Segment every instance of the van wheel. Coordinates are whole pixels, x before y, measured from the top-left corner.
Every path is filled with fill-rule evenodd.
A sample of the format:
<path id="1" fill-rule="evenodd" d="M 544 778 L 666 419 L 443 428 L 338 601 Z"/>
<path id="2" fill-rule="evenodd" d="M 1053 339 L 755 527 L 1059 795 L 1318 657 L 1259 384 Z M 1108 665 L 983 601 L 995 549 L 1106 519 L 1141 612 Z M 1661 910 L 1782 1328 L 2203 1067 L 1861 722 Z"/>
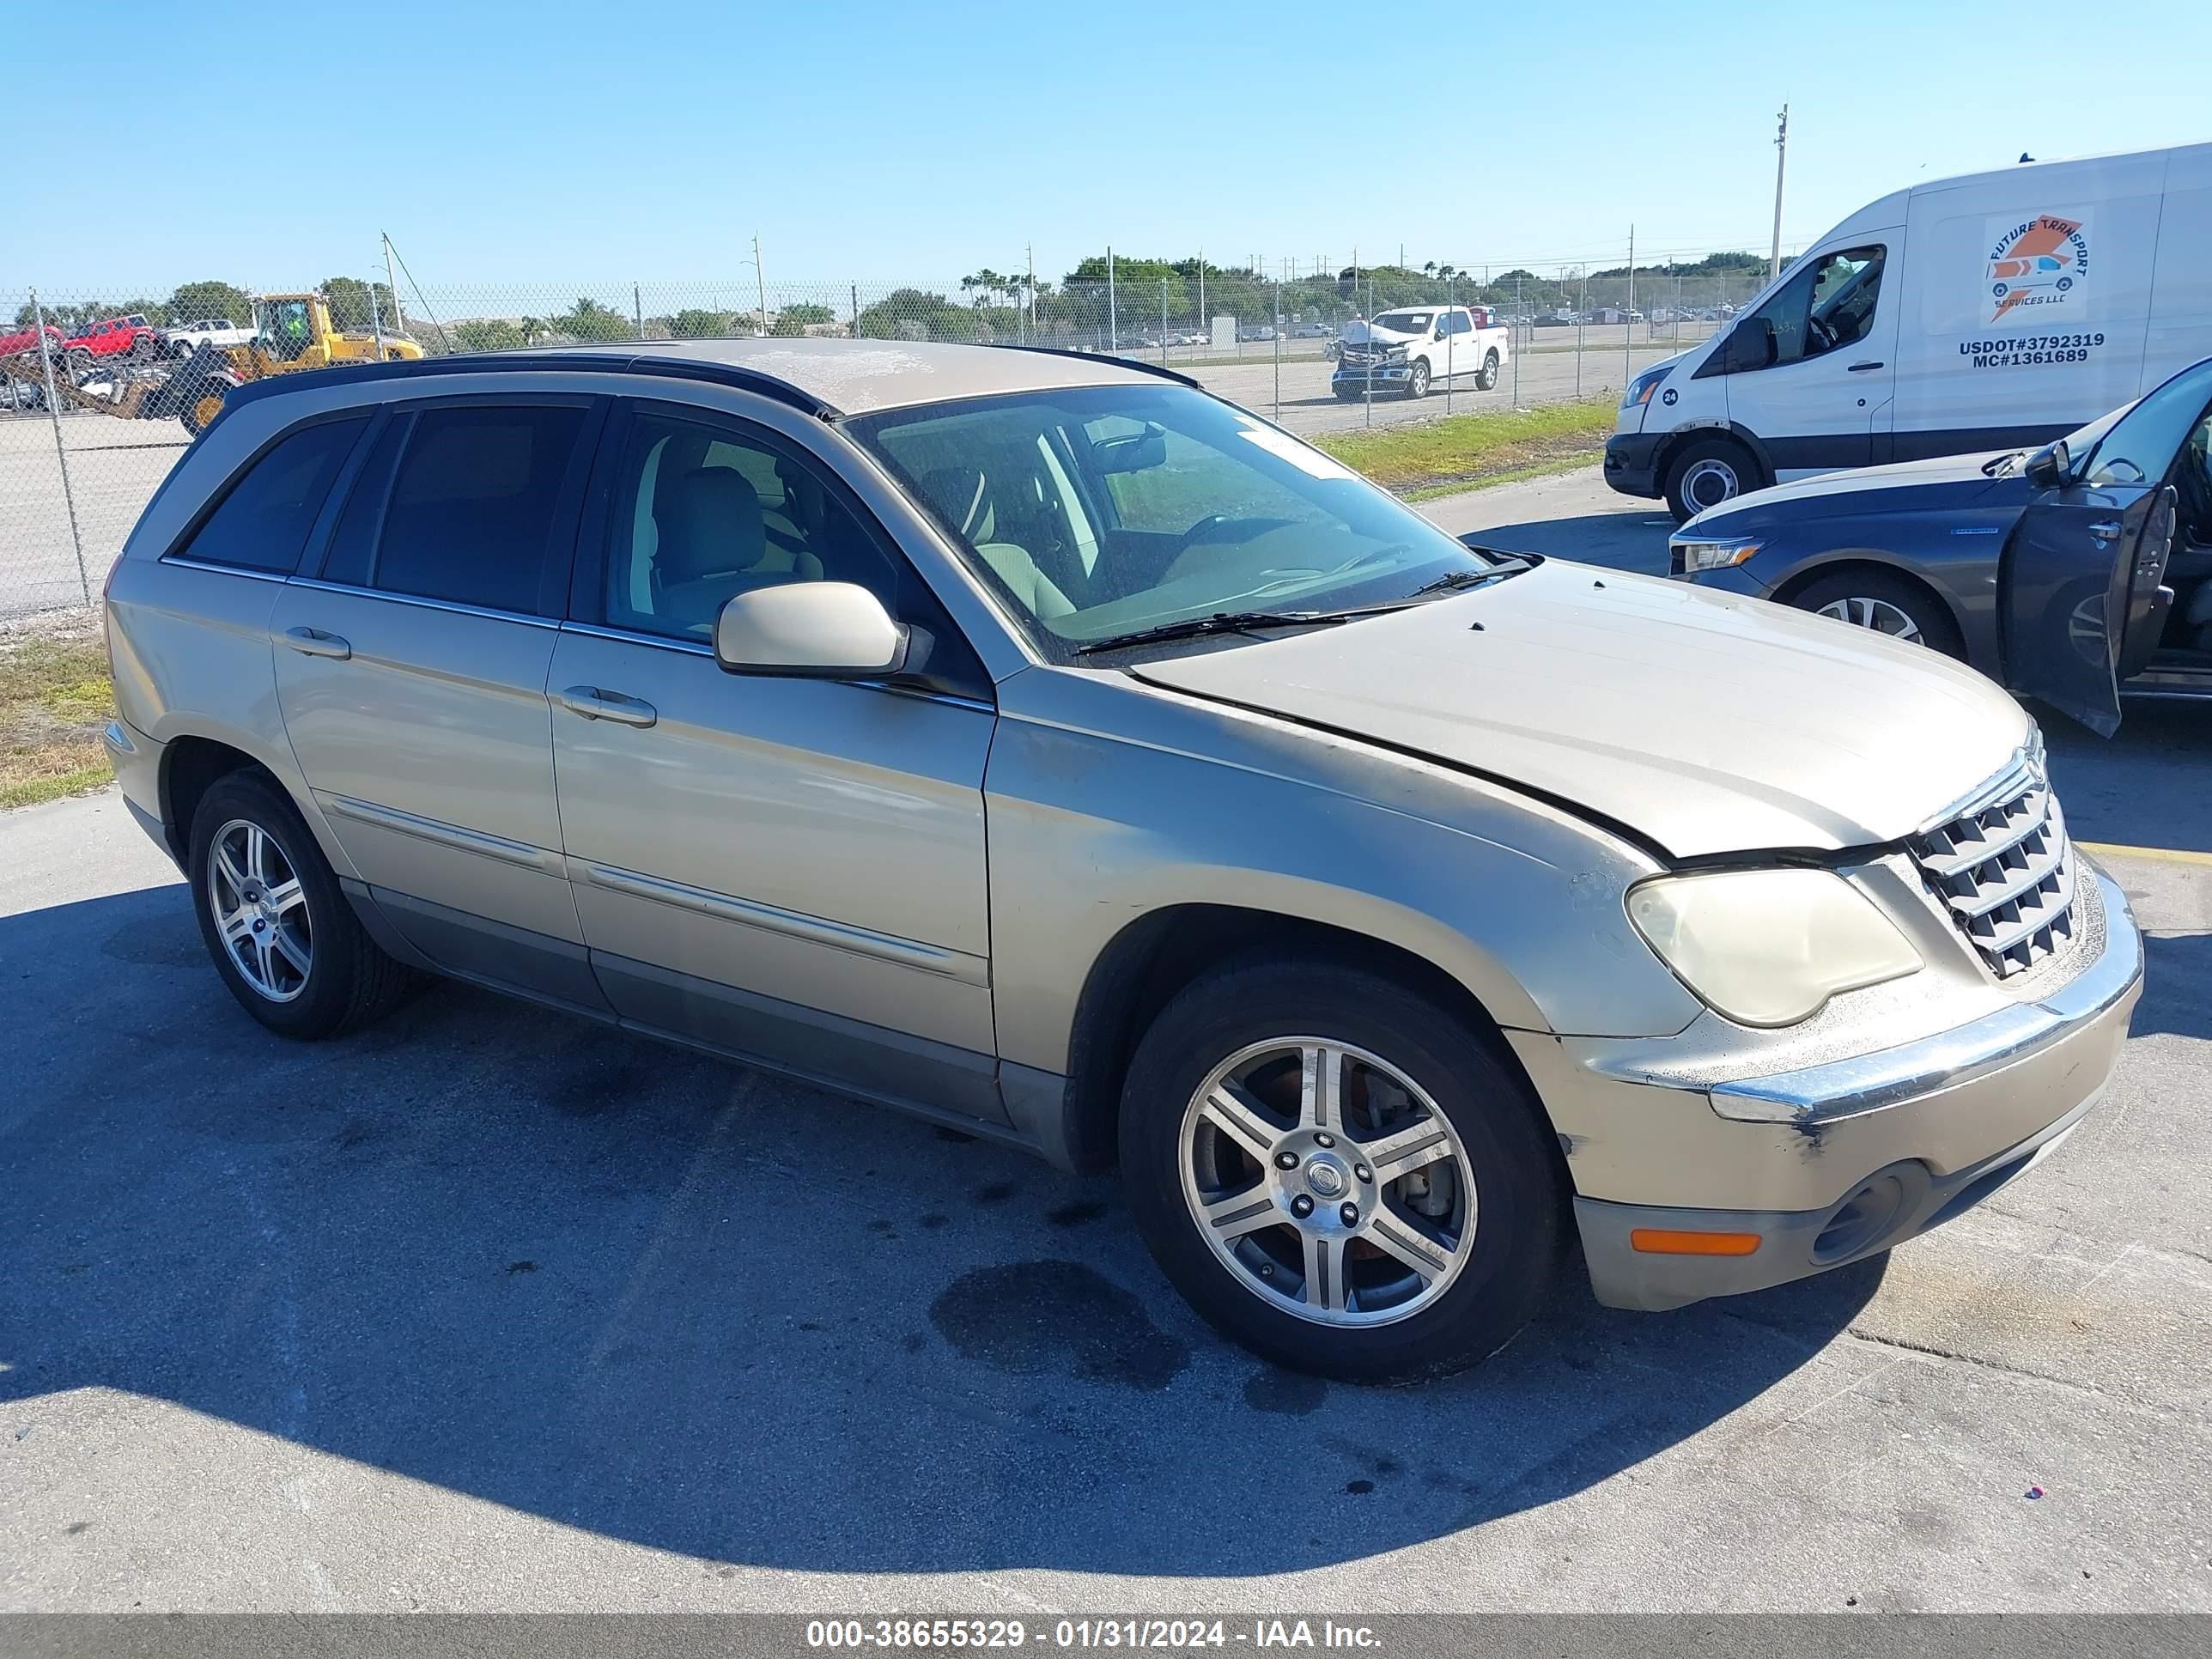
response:
<path id="1" fill-rule="evenodd" d="M 1499 382 L 1499 359 L 1495 349 L 1487 352 L 1483 364 L 1476 378 L 1476 389 L 1486 391 L 1494 389 Z"/>
<path id="2" fill-rule="evenodd" d="M 1694 441 L 1680 450 L 1669 466 L 1664 488 L 1668 507 L 1677 523 L 1685 522 L 1696 514 L 1760 486 L 1756 465 L 1742 446 L 1725 438 Z"/>
<path id="3" fill-rule="evenodd" d="M 327 1036 L 370 1022 L 398 1004 L 416 977 L 374 943 L 340 890 L 334 874 L 293 804 L 272 781 L 249 771 L 221 779 L 205 792 L 194 815 L 189 844 L 191 890 L 204 943 L 226 986 L 247 1012 L 274 1033 L 303 1041 Z"/>
<path id="4" fill-rule="evenodd" d="M 1352 1382 L 1407 1381 L 1464 1369 L 1507 1344 L 1540 1305 L 1561 1255 L 1565 1210 L 1545 1117 L 1524 1082 L 1453 1012 L 1373 973 L 1314 961 L 1253 960 L 1209 974 L 1172 1000 L 1141 1039 L 1127 1074 L 1120 1121 L 1121 1164 L 1135 1221 L 1163 1271 L 1193 1306 L 1223 1334 L 1277 1364 Z"/>
<path id="5" fill-rule="evenodd" d="M 1936 597 L 1911 582 L 1877 569 L 1853 569 L 1820 577 L 1793 594 L 1789 602 L 1795 606 L 1905 641 L 1921 644 L 1957 659 L 1965 660 L 1964 641 L 1958 626 Z"/>

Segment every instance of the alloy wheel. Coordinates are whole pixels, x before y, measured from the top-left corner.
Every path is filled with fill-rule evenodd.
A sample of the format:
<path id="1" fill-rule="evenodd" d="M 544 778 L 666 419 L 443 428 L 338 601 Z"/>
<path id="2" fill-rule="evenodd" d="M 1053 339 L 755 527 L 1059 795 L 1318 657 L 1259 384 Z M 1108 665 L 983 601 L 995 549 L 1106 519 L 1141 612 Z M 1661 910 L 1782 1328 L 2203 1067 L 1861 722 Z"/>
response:
<path id="1" fill-rule="evenodd" d="M 291 1002 L 305 990 L 312 967 L 313 945 L 311 915 L 298 874 L 279 842 L 256 823 L 243 818 L 227 821 L 212 837 L 208 855 L 207 902 L 226 952 L 242 978 L 259 995 L 272 1002 Z"/>
<path id="2" fill-rule="evenodd" d="M 1319 1036 L 1283 1036 L 1244 1047 L 1212 1070 L 1186 1106 L 1177 1149 L 1182 1188 L 1191 1217 L 1217 1258 L 1246 1289 L 1273 1307 L 1317 1323 L 1340 1327 L 1376 1326 L 1406 1318 L 1436 1303 L 1471 1256 L 1478 1212 L 1474 1172 L 1458 1134 L 1433 1100 L 1413 1080 L 1376 1054 Z"/>
<path id="3" fill-rule="evenodd" d="M 1888 601 L 1879 598 L 1844 597 L 1820 606 L 1816 614 L 1870 629 L 1898 640 L 1925 645 L 1926 641 L 1920 625 L 1906 611 Z"/>

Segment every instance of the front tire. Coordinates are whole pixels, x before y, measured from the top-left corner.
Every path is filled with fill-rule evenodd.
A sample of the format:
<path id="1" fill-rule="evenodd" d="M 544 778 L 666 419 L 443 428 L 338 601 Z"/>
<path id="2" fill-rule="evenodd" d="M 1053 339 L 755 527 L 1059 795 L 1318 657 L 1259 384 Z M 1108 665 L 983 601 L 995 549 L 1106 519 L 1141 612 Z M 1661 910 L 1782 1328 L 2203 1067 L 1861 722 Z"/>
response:
<path id="1" fill-rule="evenodd" d="M 1430 387 L 1431 372 L 1426 359 L 1415 361 L 1410 371 L 1408 385 L 1408 394 L 1410 398 L 1417 400 L 1425 398 Z"/>
<path id="2" fill-rule="evenodd" d="M 193 816 L 188 865 L 192 897 L 204 940 L 225 985 L 248 1014 L 278 1035 L 299 1040 L 324 1038 L 370 1022 L 395 1006 L 412 983 L 412 975 L 371 939 L 338 887 L 335 875 L 290 799 L 265 775 L 243 771 L 222 778 L 206 790 Z"/>
<path id="3" fill-rule="evenodd" d="M 1691 442 L 1677 453 L 1668 467 L 1664 489 L 1669 510 L 1679 525 L 1699 514 L 1759 486 L 1761 482 L 1754 462 L 1744 447 L 1729 439 L 1709 439 Z"/>
<path id="4" fill-rule="evenodd" d="M 1906 642 L 1921 644 L 1952 658 L 1965 660 L 1964 641 L 1955 620 L 1936 596 L 1911 582 L 1875 569 L 1852 569 L 1818 578 L 1790 597 L 1791 605 Z"/>
<path id="5" fill-rule="evenodd" d="M 1352 1382 L 1408 1381 L 1464 1369 L 1505 1346 L 1540 1305 L 1560 1256 L 1566 1218 L 1556 1158 L 1542 1110 L 1521 1078 L 1457 1013 L 1374 973 L 1320 962 L 1251 960 L 1206 975 L 1172 1000 L 1141 1039 L 1127 1078 L 1120 1122 L 1121 1169 L 1137 1226 L 1170 1281 L 1221 1333 L 1279 1365 Z"/>

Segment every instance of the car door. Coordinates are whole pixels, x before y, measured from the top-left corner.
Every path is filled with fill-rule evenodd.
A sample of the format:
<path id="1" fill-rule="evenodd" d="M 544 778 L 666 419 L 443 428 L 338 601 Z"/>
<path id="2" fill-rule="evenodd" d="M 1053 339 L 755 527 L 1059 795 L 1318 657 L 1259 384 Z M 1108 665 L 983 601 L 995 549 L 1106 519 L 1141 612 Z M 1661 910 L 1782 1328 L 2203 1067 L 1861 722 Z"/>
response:
<path id="1" fill-rule="evenodd" d="M 1737 319 L 1728 341 L 1699 368 L 1697 378 L 1725 374 L 1729 419 L 1761 441 L 1778 480 L 1869 464 L 1887 455 L 1895 376 L 1894 362 L 1899 306 L 1893 284 L 1884 280 L 1893 249 L 1879 239 L 1807 257 L 1790 279 L 1754 312 Z"/>
<path id="2" fill-rule="evenodd" d="M 288 737 L 313 797 L 347 856 L 395 927 L 441 968 L 581 1006 L 600 1008 L 561 858 L 546 682 L 565 594 L 585 470 L 605 404 L 582 396 L 539 395 L 431 400 L 391 407 L 380 416 L 312 570 L 289 583 L 270 622 L 278 697 Z"/>
<path id="3" fill-rule="evenodd" d="M 789 435 L 730 415 L 641 399 L 617 413 L 602 445 L 567 624 L 555 647 L 550 683 L 562 832 L 577 910 L 599 984 L 624 1020 L 888 1098 L 998 1121 L 981 783 L 996 716 L 981 667 L 888 537 L 824 464 Z M 763 586 L 828 580 L 860 582 L 933 638 L 924 681 L 898 685 L 724 672 L 711 650 L 714 620 L 730 597 Z"/>

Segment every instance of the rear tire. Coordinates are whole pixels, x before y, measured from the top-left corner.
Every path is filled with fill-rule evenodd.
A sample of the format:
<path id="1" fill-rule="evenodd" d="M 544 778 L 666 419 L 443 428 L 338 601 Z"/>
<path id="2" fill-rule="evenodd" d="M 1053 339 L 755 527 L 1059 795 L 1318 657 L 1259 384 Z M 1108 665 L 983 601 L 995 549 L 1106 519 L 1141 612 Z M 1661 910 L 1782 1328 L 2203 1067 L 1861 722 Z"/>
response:
<path id="1" fill-rule="evenodd" d="M 1483 364 L 1476 377 L 1476 386 L 1478 390 L 1486 391 L 1494 389 L 1499 382 L 1499 356 L 1494 349 L 1487 352 Z"/>
<path id="2" fill-rule="evenodd" d="M 246 1011 L 270 1031 L 298 1041 L 327 1037 L 371 1022 L 395 1006 L 416 981 L 414 974 L 380 949 L 363 928 L 301 817 L 284 793 L 265 775 L 244 770 L 220 779 L 204 793 L 191 825 L 188 867 L 191 895 L 204 940 L 226 987 Z M 229 937 L 217 915 L 230 918 Z"/>
<path id="3" fill-rule="evenodd" d="M 1790 597 L 1789 603 L 1796 608 L 1828 616 L 1847 623 L 1922 645 L 1959 660 L 1965 660 L 1964 642 L 1958 625 L 1939 599 L 1914 583 L 1877 569 L 1850 569 L 1817 578 Z"/>
<path id="4" fill-rule="evenodd" d="M 1541 1304 L 1562 1254 L 1567 1215 L 1547 1120 L 1523 1080 L 1457 1013 L 1375 973 L 1324 962 L 1251 959 L 1209 974 L 1175 997 L 1143 1036 L 1128 1071 L 1120 1118 L 1121 1167 L 1136 1223 L 1164 1273 L 1201 1316 L 1231 1339 L 1282 1366 L 1353 1382 L 1412 1381 L 1474 1365 L 1511 1340 Z M 1334 1108 L 1299 1118 L 1303 1066 L 1334 1047 L 1347 1051 L 1334 1075 L 1341 1080 Z M 1264 1105 L 1231 1133 L 1202 1104 L 1233 1085 L 1237 1099 Z"/>
<path id="5" fill-rule="evenodd" d="M 1751 455 L 1742 445 L 1728 438 L 1693 441 L 1677 453 L 1668 467 L 1664 489 L 1669 509 L 1679 525 L 1704 511 L 1761 486 L 1763 480 Z"/>

